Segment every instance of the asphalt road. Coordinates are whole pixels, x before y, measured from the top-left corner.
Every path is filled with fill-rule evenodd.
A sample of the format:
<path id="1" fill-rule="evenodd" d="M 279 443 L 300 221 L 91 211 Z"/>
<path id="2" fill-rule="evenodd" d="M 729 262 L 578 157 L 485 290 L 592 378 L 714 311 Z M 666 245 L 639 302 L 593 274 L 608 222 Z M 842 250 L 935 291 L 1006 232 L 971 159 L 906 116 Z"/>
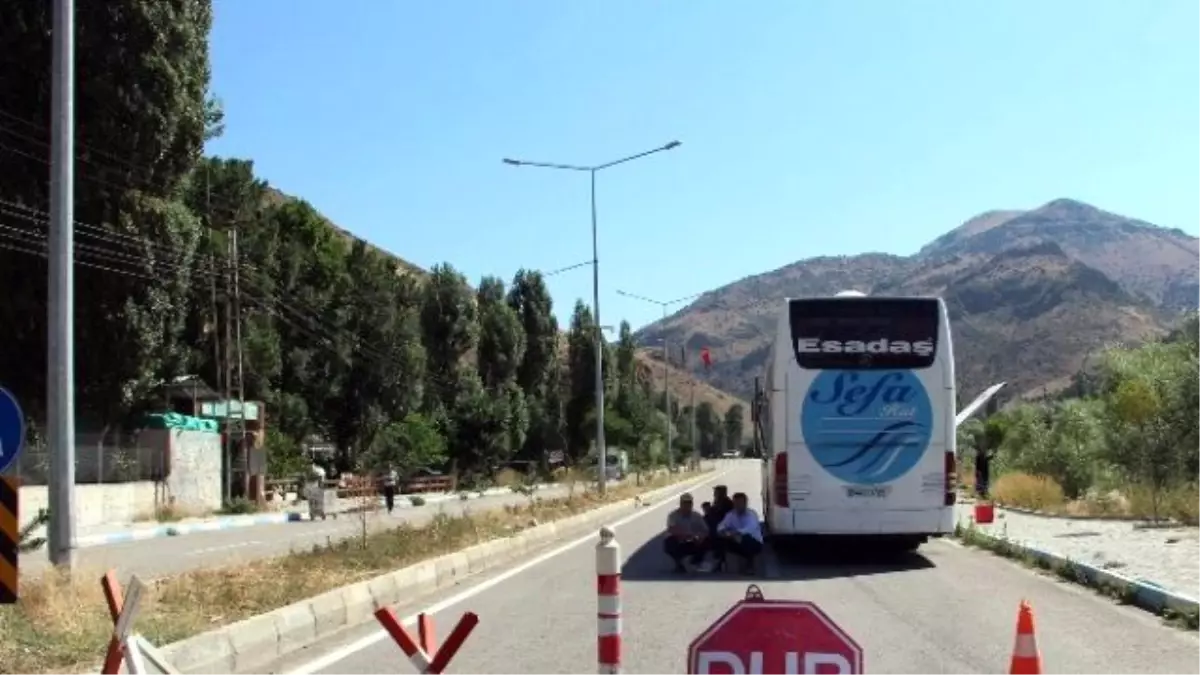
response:
<path id="1" fill-rule="evenodd" d="M 1199 673 L 1197 636 L 1168 626 L 1149 614 L 1115 604 L 1087 590 L 1045 577 L 992 555 L 939 541 L 887 563 L 846 560 L 805 561 L 768 554 L 763 579 L 756 579 L 767 598 L 813 600 L 864 647 L 866 672 L 929 673 L 1007 673 L 1019 602 L 1027 598 L 1033 606 L 1045 673 Z M 469 580 L 455 589 L 395 609 L 401 618 L 428 609 L 435 616 L 438 637 L 444 637 L 465 610 L 477 613 L 481 622 L 446 672 L 456 673 L 592 673 L 596 667 L 596 595 L 594 538 L 568 548 L 548 552 L 518 566 Z M 687 644 L 744 594 L 748 579 L 722 575 L 672 576 L 658 540 L 668 508 L 666 503 L 639 511 L 636 519 L 616 526 L 624 557 L 624 671 L 645 673 L 684 672 Z M 373 625 L 361 627 L 276 665 L 274 673 L 415 673 L 398 647 Z M 735 491 L 745 491 L 757 502 L 759 463 L 745 460 L 720 478 Z M 707 485 L 694 489 L 700 495 L 708 492 Z"/>
<path id="2" fill-rule="evenodd" d="M 334 519 L 251 526 L 85 548 L 78 550 L 78 568 L 99 574 L 108 569 L 116 569 L 123 579 L 134 573 L 144 579 L 152 579 L 197 569 L 234 565 L 243 562 L 285 555 L 294 550 L 302 550 L 331 540 L 335 541 L 362 534 L 362 518 L 357 514 L 343 514 Z M 474 512 L 499 508 L 506 504 L 518 503 L 528 498 L 514 493 L 461 500 L 455 499 L 423 506 L 398 509 L 390 516 L 382 511 L 367 516 L 368 531 L 384 529 L 405 522 L 420 526 L 440 512 L 458 516 L 466 508 Z M 21 557 L 22 573 L 37 573 L 48 566 L 46 556 L 35 554 Z M 566 494 L 565 488 L 551 487 L 537 491 L 538 496 L 551 497 Z"/>

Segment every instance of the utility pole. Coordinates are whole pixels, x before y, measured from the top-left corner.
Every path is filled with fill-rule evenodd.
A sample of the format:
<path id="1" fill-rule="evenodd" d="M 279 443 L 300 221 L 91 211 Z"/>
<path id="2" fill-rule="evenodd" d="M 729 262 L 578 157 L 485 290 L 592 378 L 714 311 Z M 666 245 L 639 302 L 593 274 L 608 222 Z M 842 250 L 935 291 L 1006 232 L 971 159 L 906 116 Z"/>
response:
<path id="1" fill-rule="evenodd" d="M 235 420 L 236 428 L 232 437 L 237 439 L 236 448 L 239 459 L 238 463 L 242 470 L 242 485 L 241 496 L 249 496 L 249 458 L 246 443 L 245 408 L 244 381 L 241 321 L 242 317 L 240 299 L 240 256 L 238 244 L 238 231 L 239 223 L 235 221 L 231 230 L 232 276 L 233 291 L 232 306 L 232 320 L 234 328 L 234 348 L 236 363 L 236 379 L 233 386 L 237 390 L 238 412 Z"/>
<path id="2" fill-rule="evenodd" d="M 48 437 L 50 456 L 48 552 L 51 563 L 70 572 L 75 566 L 74 508 L 75 462 L 73 291 L 73 257 L 74 65 L 74 0 L 56 0 L 53 4 L 52 54 L 51 200 L 48 251 L 49 274 L 48 287 L 47 385 Z"/>
<path id="3" fill-rule="evenodd" d="M 671 402 L 669 384 L 669 341 L 665 338 L 663 338 L 664 412 L 664 418 L 666 421 L 666 453 L 669 469 L 673 468 L 674 464 L 673 449 L 672 445 L 673 417 L 671 411 Z"/>
<path id="4" fill-rule="evenodd" d="M 209 271 L 210 289 L 210 310 L 212 318 L 211 332 L 213 341 L 214 387 L 217 392 L 224 391 L 223 362 L 221 354 L 220 321 L 219 306 L 217 300 L 217 272 L 218 268 L 214 245 L 210 249 Z M 215 231 L 212 224 L 211 207 L 211 190 L 209 170 L 210 165 L 206 164 L 206 235 L 211 245 L 215 242 Z"/>
<path id="5" fill-rule="evenodd" d="M 223 441 L 223 500 L 228 503 L 232 496 L 232 437 L 231 413 L 233 361 L 231 351 L 233 341 L 232 330 L 232 311 L 233 277 L 232 271 L 233 255 L 233 240 L 231 236 L 226 240 L 226 255 L 225 291 L 224 298 L 225 334 L 223 348 L 224 394 L 225 404 L 223 424 L 224 436 Z"/>

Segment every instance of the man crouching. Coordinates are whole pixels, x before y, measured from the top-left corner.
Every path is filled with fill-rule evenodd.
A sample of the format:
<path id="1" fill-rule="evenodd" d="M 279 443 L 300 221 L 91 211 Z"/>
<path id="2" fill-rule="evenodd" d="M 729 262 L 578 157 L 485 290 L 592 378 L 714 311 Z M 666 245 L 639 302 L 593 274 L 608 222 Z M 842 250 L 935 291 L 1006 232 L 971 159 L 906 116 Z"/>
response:
<path id="1" fill-rule="evenodd" d="M 680 496 L 679 507 L 667 516 L 667 535 L 664 542 L 665 552 L 674 560 L 674 572 L 686 572 L 685 559 L 693 566 L 702 569 L 709 542 L 708 538 L 709 530 L 704 518 L 693 509 L 694 503 L 691 493 L 685 493 Z"/>

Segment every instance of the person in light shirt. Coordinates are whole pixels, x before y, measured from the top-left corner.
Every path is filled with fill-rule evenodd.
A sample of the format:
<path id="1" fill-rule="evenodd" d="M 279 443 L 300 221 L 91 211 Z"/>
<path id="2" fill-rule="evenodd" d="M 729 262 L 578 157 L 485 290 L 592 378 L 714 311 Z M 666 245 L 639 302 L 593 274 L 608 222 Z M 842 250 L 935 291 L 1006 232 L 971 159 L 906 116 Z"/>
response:
<path id="1" fill-rule="evenodd" d="M 758 514 L 752 509 L 748 508 L 748 496 L 740 492 L 733 495 L 733 509 L 727 513 L 717 527 L 717 535 L 713 543 L 714 552 L 719 562 L 724 564 L 727 553 L 733 553 L 743 558 L 741 573 L 752 573 L 755 568 L 755 560 L 763 548 L 763 535 Z"/>
<path id="2" fill-rule="evenodd" d="M 697 569 L 704 570 L 704 559 L 708 543 L 708 528 L 702 516 L 693 509 L 693 496 L 689 493 L 685 493 L 680 496 L 679 507 L 668 515 L 667 524 L 667 535 L 664 540 L 665 551 L 674 562 L 674 570 L 678 573 L 686 572 L 687 568 L 684 564 L 685 558 Z"/>

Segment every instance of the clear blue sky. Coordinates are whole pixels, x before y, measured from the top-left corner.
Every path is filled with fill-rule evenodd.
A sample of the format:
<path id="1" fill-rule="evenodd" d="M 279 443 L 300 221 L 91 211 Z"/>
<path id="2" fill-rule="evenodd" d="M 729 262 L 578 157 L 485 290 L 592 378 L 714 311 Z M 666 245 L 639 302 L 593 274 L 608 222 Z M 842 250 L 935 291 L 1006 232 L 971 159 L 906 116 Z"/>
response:
<path id="1" fill-rule="evenodd" d="M 217 154 L 252 158 L 260 174 L 283 191 L 306 198 L 336 223 L 422 267 L 448 260 L 474 281 L 488 273 L 509 279 L 519 266 L 553 270 L 591 258 L 587 175 L 502 165 L 502 156 L 592 165 L 678 139 L 683 147 L 599 174 L 601 317 L 606 325 L 626 318 L 636 327 L 658 317 L 659 308 L 618 296 L 616 288 L 669 301 L 811 256 L 880 250 L 904 255 L 979 212 L 996 208 L 1030 208 L 1062 196 L 1196 234 L 1200 220 L 1200 51 L 1196 0 L 1083 0 L 967 2 L 924 0 L 778 0 L 765 2 L 570 0 L 408 2 L 404 0 L 217 0 L 213 47 L 214 90 L 225 101 L 227 131 L 210 149 Z M 586 267 L 551 279 L 561 321 L 579 296 L 591 300 L 591 274 Z"/>

